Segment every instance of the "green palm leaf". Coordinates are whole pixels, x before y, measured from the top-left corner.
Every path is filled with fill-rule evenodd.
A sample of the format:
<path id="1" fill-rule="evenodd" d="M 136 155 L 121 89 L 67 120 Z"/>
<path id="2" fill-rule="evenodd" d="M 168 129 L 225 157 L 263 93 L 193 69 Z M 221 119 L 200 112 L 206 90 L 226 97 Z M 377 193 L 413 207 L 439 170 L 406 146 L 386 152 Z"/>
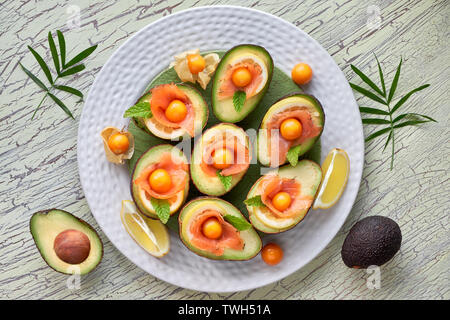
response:
<path id="1" fill-rule="evenodd" d="M 397 68 L 396 73 L 392 82 L 387 101 L 388 105 L 390 103 L 396 90 L 400 74 L 402 62 L 402 57 Z"/>
<path id="2" fill-rule="evenodd" d="M 396 70 L 393 80 L 390 87 L 388 95 L 386 99 L 386 89 L 383 71 L 375 53 L 374 54 L 378 68 L 379 76 L 381 84 L 381 89 L 355 66 L 351 65 L 353 71 L 367 84 L 377 93 L 384 97 L 382 99 L 373 92 L 358 86 L 350 82 L 351 87 L 356 91 L 375 101 L 387 106 L 387 111 L 382 109 L 367 107 L 360 107 L 359 109 L 361 114 L 382 115 L 381 119 L 377 118 L 362 118 L 362 123 L 370 125 L 389 125 L 381 129 L 374 132 L 368 136 L 365 140 L 367 142 L 389 132 L 387 139 L 384 144 L 383 151 L 386 149 L 390 142 L 392 142 L 392 149 L 390 165 L 392 171 L 394 162 L 395 150 L 395 130 L 399 128 L 421 124 L 428 122 L 437 122 L 436 120 L 428 116 L 416 113 L 408 113 L 402 114 L 394 118 L 393 114 L 415 93 L 429 87 L 428 83 L 412 90 L 395 103 L 393 107 L 390 105 L 395 94 L 400 76 L 403 59 L 401 58 Z"/>
<path id="3" fill-rule="evenodd" d="M 56 90 L 66 92 L 76 96 L 80 98 L 79 102 L 83 101 L 84 96 L 82 92 L 79 90 L 70 86 L 56 84 L 56 81 L 61 77 L 66 77 L 78 73 L 86 68 L 84 64 L 80 62 L 94 52 L 97 47 L 97 45 L 92 46 L 82 51 L 66 64 L 66 43 L 63 33 L 57 29 L 56 34 L 58 39 L 59 49 L 59 54 L 52 32 L 50 31 L 47 36 L 50 52 L 57 76 L 53 80 L 52 71 L 39 53 L 29 46 L 27 47 L 33 55 L 45 74 L 51 86 L 48 86 L 40 79 L 32 73 L 19 62 L 20 66 L 27 76 L 33 80 L 41 89 L 45 91 L 45 94 L 35 110 L 31 119 L 33 119 L 35 115 L 43 103 L 48 95 L 69 117 L 74 118 L 68 107 L 57 97 L 55 95 Z"/>
<path id="4" fill-rule="evenodd" d="M 366 119 L 362 119 L 362 123 L 365 124 L 390 124 L 390 121 L 385 119 L 368 118 L 364 118 Z"/>
<path id="5" fill-rule="evenodd" d="M 60 76 L 61 77 L 65 77 L 79 72 L 85 69 L 85 65 L 83 64 L 79 64 L 81 65 L 78 65 L 61 73 Z"/>
<path id="6" fill-rule="evenodd" d="M 57 30 L 57 34 L 59 46 L 60 51 L 62 68 L 65 69 L 66 50 L 66 46 L 64 36 L 60 30 Z"/>
<path id="7" fill-rule="evenodd" d="M 394 106 L 391 111 L 391 115 L 392 114 L 401 106 L 408 100 L 411 95 L 430 86 L 430 84 L 426 84 L 424 85 L 419 87 L 415 89 L 414 89 L 408 93 L 397 102 Z"/>
<path id="8" fill-rule="evenodd" d="M 370 80 L 368 76 L 367 76 L 360 70 L 355 66 L 352 64 L 351 63 L 351 67 L 354 72 L 367 84 L 375 91 L 382 96 L 384 95 L 382 90 L 378 88 L 378 86 L 371 80 Z"/>
<path id="9" fill-rule="evenodd" d="M 76 56 L 68 62 L 65 66 L 65 68 L 71 67 L 89 56 L 97 48 L 97 44 L 93 46 L 88 48 L 83 51 Z"/>
<path id="10" fill-rule="evenodd" d="M 386 97 L 386 90 L 385 86 L 384 77 L 381 67 L 380 63 L 379 62 L 375 53 L 374 54 L 375 58 L 377 62 L 379 74 L 380 81 L 382 86 L 383 93 L 383 97 Z"/>
<path id="11" fill-rule="evenodd" d="M 37 61 L 41 68 L 44 72 L 50 84 L 53 84 L 53 79 L 50 70 L 47 65 L 43 59 L 34 49 L 29 46 L 27 46 L 29 50 L 30 50 Z"/>
<path id="12" fill-rule="evenodd" d="M 67 115 L 74 119 L 74 118 L 72 114 L 65 104 L 59 99 L 57 97 L 50 93 L 48 93 L 48 94 L 52 100 L 54 100 L 61 108 Z"/>
<path id="13" fill-rule="evenodd" d="M 54 63 L 55 69 L 58 75 L 60 74 L 60 65 L 59 61 L 58 54 L 55 43 L 52 36 L 51 32 L 49 32 L 48 35 L 48 39 L 49 45 L 51 52 L 52 58 Z"/>
<path id="14" fill-rule="evenodd" d="M 374 133 L 368 136 L 365 140 L 367 142 L 381 135 L 390 131 L 392 129 L 389 127 L 387 128 L 382 129 L 378 131 L 377 131 Z"/>
<path id="15" fill-rule="evenodd" d="M 380 109 L 365 107 L 360 107 L 359 109 L 361 113 L 373 114 L 384 115 L 389 115 L 389 112 Z"/>
<path id="16" fill-rule="evenodd" d="M 23 70 L 38 86 L 43 89 L 43 90 L 48 91 L 48 89 L 43 82 L 34 75 L 19 62 L 20 65 Z"/>
<path id="17" fill-rule="evenodd" d="M 373 93 L 355 84 L 351 83 L 350 82 L 350 86 L 356 91 L 371 99 L 375 101 L 383 104 L 386 105 L 386 102 Z"/>

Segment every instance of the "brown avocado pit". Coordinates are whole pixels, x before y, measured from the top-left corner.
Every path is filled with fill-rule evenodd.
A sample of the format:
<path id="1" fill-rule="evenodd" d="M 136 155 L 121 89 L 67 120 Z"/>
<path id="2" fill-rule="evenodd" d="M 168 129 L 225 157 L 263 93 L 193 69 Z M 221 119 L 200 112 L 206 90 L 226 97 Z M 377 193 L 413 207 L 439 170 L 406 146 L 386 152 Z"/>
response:
<path id="1" fill-rule="evenodd" d="M 91 247 L 89 238 L 83 232 L 76 230 L 70 229 L 62 232 L 58 234 L 54 241 L 54 249 L 57 256 L 62 260 L 67 263 L 72 264 L 79 264 L 86 260 L 89 255 Z"/>
<path id="2" fill-rule="evenodd" d="M 363 269 L 373 265 L 380 266 L 391 260 L 400 248 L 402 239 L 401 230 L 396 222 L 389 218 L 381 216 L 370 216 L 359 221 L 352 227 L 343 244 L 341 254 L 344 263 L 350 268 Z"/>

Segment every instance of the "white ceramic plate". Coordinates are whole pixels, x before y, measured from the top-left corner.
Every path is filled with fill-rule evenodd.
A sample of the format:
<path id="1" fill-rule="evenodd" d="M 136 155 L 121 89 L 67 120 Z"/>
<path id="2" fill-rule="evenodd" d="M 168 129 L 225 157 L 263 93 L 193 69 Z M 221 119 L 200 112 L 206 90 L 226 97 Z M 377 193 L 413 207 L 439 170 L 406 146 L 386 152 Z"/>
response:
<path id="1" fill-rule="evenodd" d="M 229 292 L 256 288 L 281 279 L 298 270 L 312 260 L 333 238 L 343 224 L 353 205 L 359 188 L 363 165 L 364 148 L 362 125 L 357 105 L 346 78 L 329 54 L 312 38 L 295 26 L 277 17 L 256 10 L 229 6 L 217 6 L 192 9 L 170 15 L 151 24 L 138 32 L 121 46 L 108 61 L 97 76 L 91 88 L 82 113 L 78 134 L 78 165 L 82 186 L 90 208 L 99 225 L 110 240 L 121 252 L 139 267 L 156 277 L 175 285 L 196 290 L 214 292 Z M 213 50 L 226 50 L 241 43 L 251 43 L 263 46 L 272 54 L 275 65 L 288 74 L 293 66 L 300 61 L 306 61 L 314 70 L 314 77 L 310 84 L 302 89 L 316 96 L 322 103 L 326 116 L 326 123 L 322 138 L 322 160 L 333 147 L 342 148 L 348 152 L 351 164 L 351 171 L 346 189 L 338 204 L 325 212 L 313 211 L 296 227 L 282 234 L 263 237 L 264 244 L 273 239 L 284 248 L 284 261 L 272 268 L 261 261 L 260 255 L 249 261 L 238 262 L 228 261 L 213 261 L 198 256 L 187 249 L 180 241 L 178 235 L 172 232 L 170 253 L 160 260 L 150 256 L 131 239 L 121 224 L 120 217 L 121 200 L 130 198 L 130 178 L 125 166 L 118 166 L 107 162 L 100 137 L 101 130 L 107 126 L 123 127 L 128 122 L 123 117 L 124 111 L 135 102 L 155 76 L 169 65 L 174 54 L 197 47 L 202 51 Z"/>

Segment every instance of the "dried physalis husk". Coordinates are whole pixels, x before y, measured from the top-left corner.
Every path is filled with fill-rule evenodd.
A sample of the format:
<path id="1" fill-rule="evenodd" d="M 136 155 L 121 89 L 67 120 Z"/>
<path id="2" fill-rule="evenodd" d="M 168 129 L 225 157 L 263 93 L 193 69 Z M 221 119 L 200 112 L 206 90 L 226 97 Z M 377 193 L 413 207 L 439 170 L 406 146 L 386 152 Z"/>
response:
<path id="1" fill-rule="evenodd" d="M 209 82 L 220 60 L 219 56 L 215 53 L 211 53 L 202 57 L 205 59 L 205 69 L 197 74 L 192 74 L 189 68 L 188 63 L 187 56 L 191 54 L 200 54 L 200 49 L 194 49 L 179 54 L 174 57 L 175 61 L 170 64 L 171 68 L 173 66 L 177 74 L 181 81 L 194 83 L 198 82 L 203 89 L 205 89 Z"/>
<path id="2" fill-rule="evenodd" d="M 107 127 L 102 130 L 101 135 L 103 141 L 105 153 L 106 157 L 108 161 L 117 164 L 123 164 L 126 159 L 130 159 L 133 156 L 135 144 L 133 135 L 130 132 L 122 131 L 114 127 Z M 110 148 L 108 142 L 109 138 L 116 133 L 120 133 L 126 135 L 129 141 L 129 146 L 127 151 L 123 153 L 119 154 L 115 154 Z"/>

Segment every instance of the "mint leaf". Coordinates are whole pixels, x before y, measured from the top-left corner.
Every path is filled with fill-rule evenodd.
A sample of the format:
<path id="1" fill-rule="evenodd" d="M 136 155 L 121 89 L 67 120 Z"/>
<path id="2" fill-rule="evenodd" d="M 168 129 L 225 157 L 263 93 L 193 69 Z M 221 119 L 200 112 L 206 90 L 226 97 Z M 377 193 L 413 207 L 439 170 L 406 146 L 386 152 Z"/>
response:
<path id="1" fill-rule="evenodd" d="M 227 191 L 231 188 L 232 176 L 223 176 L 220 171 L 219 169 L 217 172 L 216 171 L 218 177 Z"/>
<path id="2" fill-rule="evenodd" d="M 291 165 L 292 166 L 296 166 L 298 162 L 298 158 L 301 150 L 301 145 L 297 145 L 299 146 L 291 147 L 289 150 L 287 154 L 287 159 Z"/>
<path id="3" fill-rule="evenodd" d="M 157 199 L 152 197 L 151 199 L 151 203 L 152 205 L 155 209 L 156 213 L 160 220 L 163 224 L 166 224 L 170 217 L 170 205 L 168 201 L 164 199 Z"/>
<path id="4" fill-rule="evenodd" d="M 244 105 L 246 99 L 246 95 L 245 91 L 236 91 L 233 96 L 233 103 L 234 107 L 237 112 L 241 112 L 240 111 Z"/>
<path id="5" fill-rule="evenodd" d="M 244 199 L 244 203 L 249 206 L 252 206 L 261 207 L 266 205 L 262 202 L 261 195 L 257 195 L 251 198 L 249 198 L 245 200 Z"/>
<path id="6" fill-rule="evenodd" d="M 124 116 L 124 118 L 135 117 L 147 118 L 151 118 L 152 117 L 152 113 L 150 107 L 150 103 L 148 102 L 139 102 L 125 111 Z"/>
<path id="7" fill-rule="evenodd" d="M 251 225 L 249 222 L 242 218 L 235 216 L 227 214 L 223 218 L 239 231 L 243 231 L 248 229 L 252 226 Z"/>

